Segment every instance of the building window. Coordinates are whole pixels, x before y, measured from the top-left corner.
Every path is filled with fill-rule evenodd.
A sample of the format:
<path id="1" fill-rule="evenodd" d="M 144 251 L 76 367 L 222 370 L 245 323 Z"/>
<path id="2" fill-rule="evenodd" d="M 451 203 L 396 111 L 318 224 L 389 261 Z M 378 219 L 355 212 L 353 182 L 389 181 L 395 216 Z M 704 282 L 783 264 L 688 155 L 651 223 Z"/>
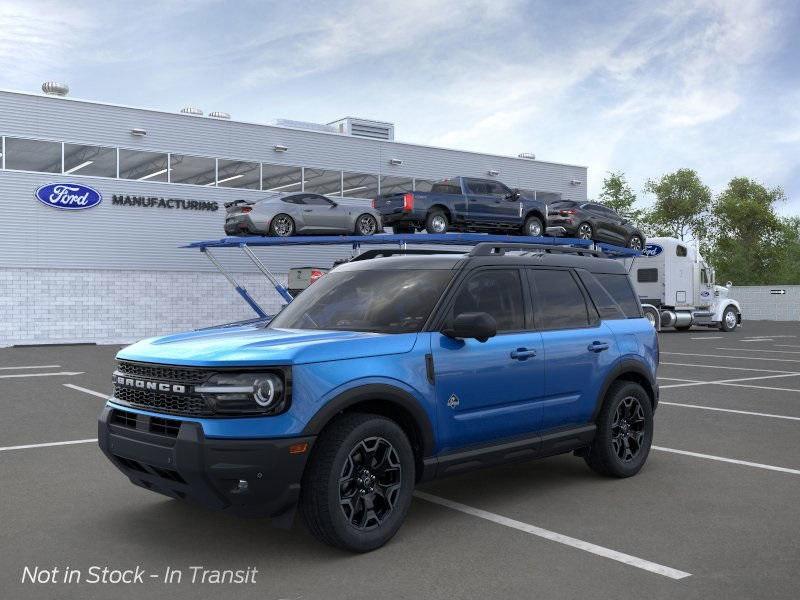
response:
<path id="1" fill-rule="evenodd" d="M 117 148 L 70 144 L 66 143 L 64 147 L 64 174 L 87 175 L 113 178 L 117 177 Z"/>
<path id="2" fill-rule="evenodd" d="M 256 190 L 260 189 L 260 163 L 227 160 L 221 159 L 218 162 L 217 185 L 221 187 L 252 189 Z"/>
<path id="3" fill-rule="evenodd" d="M 413 191 L 413 178 L 408 177 L 386 176 L 382 176 L 380 179 L 380 194 L 389 194 L 409 192 Z"/>
<path id="4" fill-rule="evenodd" d="M 216 160 L 212 158 L 191 156 L 187 155 L 170 154 L 170 183 L 178 183 L 200 185 L 214 185 L 216 174 Z"/>
<path id="5" fill-rule="evenodd" d="M 342 195 L 346 197 L 359 198 L 376 198 L 378 194 L 378 177 L 374 175 L 344 172 L 343 175 L 343 186 Z"/>
<path id="6" fill-rule="evenodd" d="M 62 144 L 58 142 L 53 142 L 5 137 L 5 169 L 32 171 L 51 173 L 61 173 L 62 167 Z"/>
<path id="7" fill-rule="evenodd" d="M 416 178 L 414 181 L 414 191 L 425 192 L 430 192 L 435 182 L 434 180 Z"/>
<path id="8" fill-rule="evenodd" d="M 119 149 L 119 178 L 126 179 L 159 182 L 168 182 L 168 155 L 163 153 Z"/>
<path id="9" fill-rule="evenodd" d="M 279 165 L 262 164 L 262 190 L 274 192 L 298 192 L 302 190 L 302 169 L 298 167 L 283 166 Z"/>
<path id="10" fill-rule="evenodd" d="M 311 192 L 319 194 L 341 196 L 341 171 L 335 171 L 319 169 L 304 168 L 304 191 Z"/>

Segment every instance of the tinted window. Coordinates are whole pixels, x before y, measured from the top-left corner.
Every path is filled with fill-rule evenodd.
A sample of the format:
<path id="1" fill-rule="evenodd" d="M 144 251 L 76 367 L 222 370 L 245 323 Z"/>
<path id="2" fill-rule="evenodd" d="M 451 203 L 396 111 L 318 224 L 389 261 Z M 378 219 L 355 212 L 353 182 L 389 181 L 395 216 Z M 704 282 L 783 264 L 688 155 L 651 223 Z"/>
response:
<path id="1" fill-rule="evenodd" d="M 377 196 L 378 192 L 378 178 L 376 175 L 347 172 L 343 172 L 343 186 L 342 195 L 346 197 L 359 198 L 373 198 Z"/>
<path id="2" fill-rule="evenodd" d="M 487 182 L 486 185 L 489 191 L 488 193 L 492 195 L 500 196 L 504 197 L 512 192 L 502 184 L 498 182 Z"/>
<path id="3" fill-rule="evenodd" d="M 583 294 L 569 271 L 547 270 L 530 270 L 531 274 L 535 283 L 534 298 L 534 303 L 538 308 L 537 319 L 537 325 L 539 329 L 559 329 L 588 327 L 588 314 Z"/>
<path id="4" fill-rule="evenodd" d="M 309 205 L 324 206 L 330 206 L 332 203 L 332 201 L 322 196 L 316 195 L 307 195 L 305 198 L 305 204 Z"/>
<path id="5" fill-rule="evenodd" d="M 685 246 L 679 245 L 676 248 L 676 255 L 679 257 L 686 257 L 688 253 L 687 254 L 687 249 Z"/>
<path id="6" fill-rule="evenodd" d="M 653 283 L 658 281 L 658 268 L 644 268 L 642 269 L 638 269 L 637 274 L 637 281 L 641 283 Z"/>
<path id="7" fill-rule="evenodd" d="M 260 190 L 260 164 L 253 162 L 237 161 L 220 159 L 218 162 L 217 185 L 221 187 L 226 187 Z"/>
<path id="8" fill-rule="evenodd" d="M 295 195 L 286 197 L 280 199 L 284 202 L 294 204 L 306 204 L 306 195 Z"/>
<path id="9" fill-rule="evenodd" d="M 413 179 L 408 177 L 386 176 L 382 176 L 380 179 L 380 194 L 389 194 L 407 192 L 413 191 Z"/>
<path id="10" fill-rule="evenodd" d="M 304 187 L 305 191 L 313 192 L 319 194 L 341 196 L 341 188 L 342 175 L 341 171 L 333 171 L 318 169 L 304 168 L 304 175 L 305 180 Z"/>
<path id="11" fill-rule="evenodd" d="M 517 331 L 525 329 L 524 306 L 519 272 L 515 269 L 511 270 L 490 269 L 474 274 L 460 287 L 447 321 L 449 327 L 452 323 L 453 319 L 460 314 L 471 312 L 484 312 L 490 314 L 496 321 L 498 331 Z"/>
<path id="12" fill-rule="evenodd" d="M 168 182 L 168 155 L 163 153 L 119 149 L 119 177 L 124 179 L 139 180 L 155 182 Z"/>
<path id="13" fill-rule="evenodd" d="M 466 182 L 469 193 L 473 194 L 482 195 L 487 195 L 491 193 L 491 189 L 490 185 L 486 182 L 477 180 L 468 180 Z"/>
<path id="14" fill-rule="evenodd" d="M 302 169 L 299 167 L 293 167 L 265 164 L 261 164 L 262 176 L 262 189 L 266 191 L 285 192 L 297 192 L 302 190 Z"/>
<path id="15" fill-rule="evenodd" d="M 433 186 L 436 182 L 427 179 L 415 178 L 413 182 L 414 191 L 427 192 L 431 191 Z M 458 193 L 461 194 L 460 190 Z"/>
<path id="16" fill-rule="evenodd" d="M 117 148 L 69 144 L 64 144 L 64 174 L 71 174 L 110 177 L 117 177 Z"/>
<path id="17" fill-rule="evenodd" d="M 199 185 L 214 185 L 216 176 L 216 160 L 212 158 L 173 154 L 170 157 L 170 182 L 175 183 L 181 183 Z"/>
<path id="18" fill-rule="evenodd" d="M 586 288 L 599 315 L 603 319 L 626 319 L 625 311 L 620 307 L 618 303 L 597 279 L 589 271 L 579 270 L 579 276 Z"/>
<path id="19" fill-rule="evenodd" d="M 454 194 L 459 195 L 462 193 L 461 188 L 457 181 L 451 181 L 445 180 L 436 183 L 431 187 L 431 192 L 435 193 L 446 194 Z"/>
<path id="20" fill-rule="evenodd" d="M 609 293 L 616 302 L 623 310 L 627 318 L 637 318 L 642 316 L 641 307 L 639 300 L 634 292 L 627 274 L 594 274 L 596 278 Z"/>
<path id="21" fill-rule="evenodd" d="M 21 139 L 6 137 L 5 142 L 5 165 L 6 169 L 34 171 L 53 173 L 60 173 L 62 169 L 61 143 L 35 140 Z"/>
<path id="22" fill-rule="evenodd" d="M 380 333 L 400 333 L 419 332 L 452 276 L 451 270 L 367 270 L 362 271 L 334 271 L 324 276 L 302 293 L 271 321 L 269 328 L 320 330 L 365 331 Z"/>

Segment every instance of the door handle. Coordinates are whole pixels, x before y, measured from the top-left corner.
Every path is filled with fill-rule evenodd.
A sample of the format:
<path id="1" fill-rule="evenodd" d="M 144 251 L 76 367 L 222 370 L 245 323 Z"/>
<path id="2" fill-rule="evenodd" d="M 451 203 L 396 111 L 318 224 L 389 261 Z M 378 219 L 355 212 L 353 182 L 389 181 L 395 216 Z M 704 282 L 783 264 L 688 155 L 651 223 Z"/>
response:
<path id="1" fill-rule="evenodd" d="M 536 357 L 536 351 L 529 349 L 523 347 L 513 351 L 509 354 L 512 359 L 523 361 L 531 357 Z"/>
<path id="2" fill-rule="evenodd" d="M 609 349 L 609 344 L 604 342 L 595 341 L 588 345 L 587 349 L 593 352 L 598 353 Z"/>
<path id="3" fill-rule="evenodd" d="M 308 212 L 313 212 L 313 210 L 311 209 L 303 209 L 303 212 L 310 213 Z"/>

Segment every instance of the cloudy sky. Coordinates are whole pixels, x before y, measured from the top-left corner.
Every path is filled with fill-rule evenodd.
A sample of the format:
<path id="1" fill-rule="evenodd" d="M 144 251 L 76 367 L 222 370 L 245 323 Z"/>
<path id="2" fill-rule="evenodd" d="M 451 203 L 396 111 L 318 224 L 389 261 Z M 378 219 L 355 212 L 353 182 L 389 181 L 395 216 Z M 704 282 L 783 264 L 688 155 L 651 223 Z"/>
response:
<path id="1" fill-rule="evenodd" d="M 533 152 L 541 159 L 587 165 L 590 173 L 589 195 L 595 195 L 607 170 L 624 170 L 639 193 L 645 180 L 681 167 L 693 167 L 716 192 L 733 176 L 746 175 L 786 190 L 789 199 L 780 212 L 800 215 L 800 3 L 793 0 L 674 0 L 662 2 L 489 0 L 398 0 L 297 2 L 185 0 L 110 2 L 0 0 L 0 88 L 36 92 L 44 79 L 68 81 L 75 97 L 170 110 L 189 104 L 232 113 L 235 120 L 264 121 L 279 118 L 328 122 L 346 114 L 395 122 L 398 140 L 502 154 Z"/>

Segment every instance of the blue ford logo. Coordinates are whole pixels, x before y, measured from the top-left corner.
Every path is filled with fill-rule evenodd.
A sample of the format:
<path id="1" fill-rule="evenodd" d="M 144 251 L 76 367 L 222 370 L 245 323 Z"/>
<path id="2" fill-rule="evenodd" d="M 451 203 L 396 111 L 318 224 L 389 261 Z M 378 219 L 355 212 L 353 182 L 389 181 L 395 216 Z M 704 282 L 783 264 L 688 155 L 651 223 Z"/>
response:
<path id="1" fill-rule="evenodd" d="M 90 187 L 78 184 L 68 183 L 60 183 L 58 184 L 50 184 L 39 187 L 35 193 L 36 198 L 44 204 L 55 208 L 67 210 L 77 210 L 91 208 L 101 203 L 102 199 L 102 195 L 97 191 Z"/>
<path id="2" fill-rule="evenodd" d="M 642 252 L 642 256 L 652 257 L 656 256 L 662 253 L 663 247 L 657 244 L 646 244 L 645 248 Z"/>

